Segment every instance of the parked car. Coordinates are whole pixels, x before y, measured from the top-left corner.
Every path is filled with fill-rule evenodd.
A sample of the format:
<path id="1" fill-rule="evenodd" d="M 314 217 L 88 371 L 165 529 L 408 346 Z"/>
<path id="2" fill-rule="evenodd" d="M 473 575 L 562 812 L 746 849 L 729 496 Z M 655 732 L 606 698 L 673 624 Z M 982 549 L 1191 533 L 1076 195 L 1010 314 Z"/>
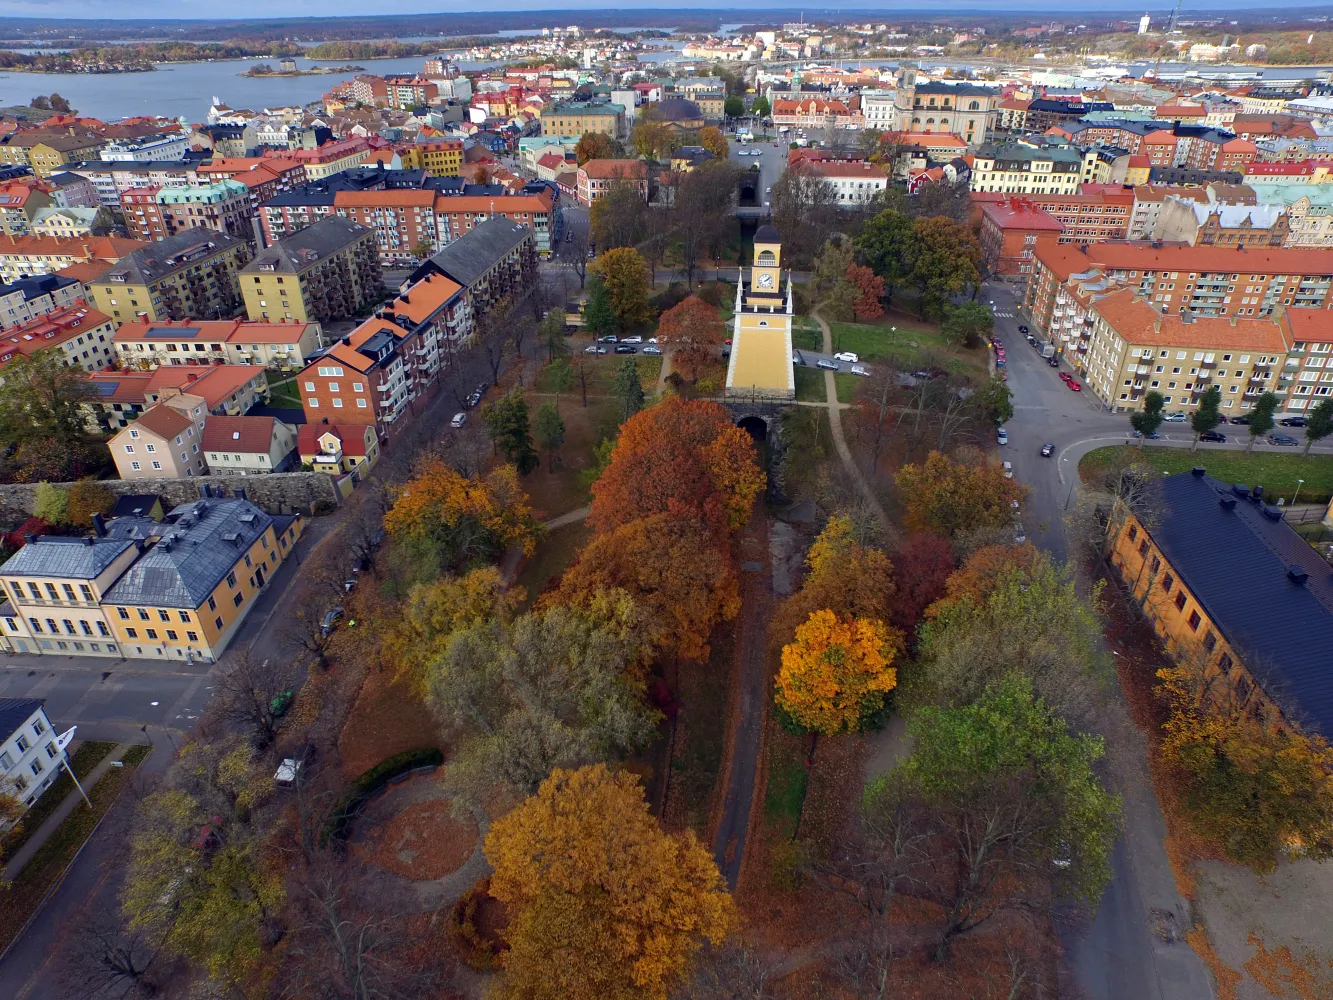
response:
<path id="1" fill-rule="evenodd" d="M 457 412 L 450 421 L 452 427 L 456 429 L 462 427 L 466 421 L 467 417 L 466 412 Z"/>
<path id="2" fill-rule="evenodd" d="M 1287 447 L 1294 447 L 1300 445 L 1296 438 L 1283 434 L 1274 433 L 1268 436 L 1268 441 L 1271 445 Z"/>
<path id="3" fill-rule="evenodd" d="M 648 338 L 647 343 L 654 345 L 658 344 L 658 338 L 654 336 Z"/>
<path id="4" fill-rule="evenodd" d="M 863 376 L 869 376 L 870 372 L 862 365 L 853 365 L 850 370 L 852 374 Z"/>
<path id="5" fill-rule="evenodd" d="M 1070 390 L 1077 392 L 1082 390 L 1081 383 L 1071 378 L 1066 383 Z"/>
<path id="6" fill-rule="evenodd" d="M 1148 435 L 1147 434 L 1147 439 L 1152 440 L 1157 440 L 1161 439 L 1161 434 L 1155 431 Z M 1134 438 L 1143 438 L 1144 436 L 1141 431 L 1135 430 L 1131 433 Z"/>
<path id="7" fill-rule="evenodd" d="M 1248 425 L 1250 422 L 1249 416 L 1234 416 L 1230 418 L 1230 423 L 1234 425 Z"/>
<path id="8" fill-rule="evenodd" d="M 646 355 L 657 356 L 662 354 L 662 352 L 659 348 L 650 345 L 645 347 L 642 353 Z"/>
<path id="9" fill-rule="evenodd" d="M 1057 357 L 1051 356 L 1053 357 L 1047 358 L 1048 365 L 1054 368 L 1059 368 L 1059 361 Z"/>
<path id="10" fill-rule="evenodd" d="M 1164 415 L 1162 419 L 1166 422 L 1185 422 L 1187 418 L 1186 414 L 1181 411 L 1176 411 Z"/>
<path id="11" fill-rule="evenodd" d="M 804 366 L 805 364 L 803 357 L 799 352 L 793 352 L 792 359 L 792 364 L 797 365 Z"/>
<path id="12" fill-rule="evenodd" d="M 1003 461 L 1002 464 L 1004 478 L 1008 479 L 1012 479 L 1014 475 L 1011 461 Z"/>
<path id="13" fill-rule="evenodd" d="M 856 353 L 850 352 L 841 352 L 833 354 L 834 360 L 851 363 L 858 363 L 860 359 Z"/>
<path id="14" fill-rule="evenodd" d="M 835 362 L 823 358 L 819 358 L 816 363 L 816 367 L 827 370 L 835 371 L 839 371 L 839 365 Z"/>
<path id="15" fill-rule="evenodd" d="M 1293 427 L 1302 427 L 1306 426 L 1306 417 L 1302 416 L 1293 416 L 1282 418 L 1279 422 L 1282 426 Z"/>
<path id="16" fill-rule="evenodd" d="M 1044 443 L 1039 453 L 1043 457 L 1052 457 L 1055 448 L 1054 443 Z"/>
<path id="17" fill-rule="evenodd" d="M 626 337 L 620 342 L 627 344 L 639 344 L 643 343 L 643 337 L 636 335 L 634 336 Z"/>
<path id="18" fill-rule="evenodd" d="M 1227 435 L 1216 431 L 1207 431 L 1200 434 L 1199 440 L 1204 442 L 1225 443 L 1227 440 Z"/>
<path id="19" fill-rule="evenodd" d="M 273 697 L 270 701 L 270 713 L 275 718 L 280 718 L 284 716 L 289 709 L 294 697 L 294 691 L 291 689 L 286 689 Z"/>
<path id="20" fill-rule="evenodd" d="M 997 432 L 997 443 L 1002 446 L 1007 445 L 1008 443 L 1008 437 L 1006 429 L 1000 428 Z"/>
<path id="21" fill-rule="evenodd" d="M 1060 379 L 1063 381 L 1068 382 L 1072 377 L 1070 373 L 1061 370 L 1058 374 Z"/>
<path id="22" fill-rule="evenodd" d="M 1003 341 L 995 337 L 992 341 L 992 345 L 997 349 L 1001 350 L 1005 347 Z"/>
<path id="23" fill-rule="evenodd" d="M 608 343 L 613 344 L 618 342 L 618 338 L 617 335 L 605 335 L 597 341 L 601 343 Z"/>
<path id="24" fill-rule="evenodd" d="M 1018 325 L 1018 331 L 1019 333 L 1026 336 L 1029 332 L 1029 328 L 1025 325 Z"/>
<path id="25" fill-rule="evenodd" d="M 321 634 L 326 637 L 332 634 L 336 627 L 336 623 L 343 616 L 343 608 L 340 605 L 327 612 L 321 623 Z"/>
<path id="26" fill-rule="evenodd" d="M 614 351 L 617 354 L 636 354 L 638 349 L 634 346 L 629 344 L 619 344 L 615 346 Z"/>

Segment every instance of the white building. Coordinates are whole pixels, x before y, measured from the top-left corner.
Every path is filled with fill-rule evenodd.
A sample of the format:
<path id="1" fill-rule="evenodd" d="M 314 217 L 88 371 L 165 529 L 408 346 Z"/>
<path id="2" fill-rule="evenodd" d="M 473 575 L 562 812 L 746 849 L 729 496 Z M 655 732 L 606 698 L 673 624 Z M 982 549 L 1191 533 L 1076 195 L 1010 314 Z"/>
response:
<path id="1" fill-rule="evenodd" d="M 173 133 L 132 140 L 123 140 L 110 143 L 103 148 L 100 154 L 101 159 L 105 161 L 119 161 L 150 162 L 179 160 L 183 158 L 188 147 L 188 137 L 182 133 Z"/>
<path id="2" fill-rule="evenodd" d="M 55 745 L 56 734 L 45 712 L 43 698 L 0 698 L 0 794 L 11 794 L 18 800 L 23 811 L 27 810 L 58 776 L 60 754 Z"/>
<path id="3" fill-rule="evenodd" d="M 865 162 L 831 161 L 818 161 L 810 164 L 817 174 L 832 185 L 839 207 L 856 207 L 866 205 L 882 195 L 888 186 L 888 175 L 876 165 Z"/>
<path id="4" fill-rule="evenodd" d="M 896 93 L 890 90 L 864 90 L 861 94 L 861 108 L 867 130 L 891 131 L 896 129 L 895 107 Z"/>
<path id="5" fill-rule="evenodd" d="M 1145 13 L 1140 19 L 1138 29 L 1138 34 L 1143 35 L 1148 33 L 1150 27 L 1151 19 L 1149 14 Z"/>

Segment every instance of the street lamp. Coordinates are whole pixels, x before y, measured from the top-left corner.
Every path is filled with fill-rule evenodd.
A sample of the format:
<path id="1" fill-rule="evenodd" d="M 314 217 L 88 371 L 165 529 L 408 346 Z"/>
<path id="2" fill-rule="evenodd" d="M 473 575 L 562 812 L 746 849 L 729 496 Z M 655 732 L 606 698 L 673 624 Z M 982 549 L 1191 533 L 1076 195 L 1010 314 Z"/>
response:
<path id="1" fill-rule="evenodd" d="M 1298 484 L 1292 498 L 1291 503 L 1294 506 L 1297 497 L 1299 493 L 1299 490 L 1304 481 L 1304 480 L 1298 478 L 1297 482 Z"/>

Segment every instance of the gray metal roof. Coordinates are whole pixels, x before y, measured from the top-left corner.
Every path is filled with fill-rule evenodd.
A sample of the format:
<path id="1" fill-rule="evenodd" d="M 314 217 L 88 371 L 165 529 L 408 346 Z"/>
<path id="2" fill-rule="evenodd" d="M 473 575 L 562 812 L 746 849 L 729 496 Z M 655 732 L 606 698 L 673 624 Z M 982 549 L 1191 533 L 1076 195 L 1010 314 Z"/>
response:
<path id="1" fill-rule="evenodd" d="M 0 699 L 0 742 L 6 741 L 40 708 L 44 705 L 44 699 L 7 697 Z"/>
<path id="2" fill-rule="evenodd" d="M 532 230 L 525 225 L 494 217 L 482 223 L 432 256 L 427 263 L 412 276 L 413 282 L 429 272 L 431 263 L 433 268 L 468 289 L 499 261 L 532 237 Z"/>
<path id="3" fill-rule="evenodd" d="M 241 270 L 244 275 L 269 272 L 288 273 L 299 273 L 347 248 L 371 232 L 368 228 L 343 217 L 330 216 L 300 230 L 262 251 Z"/>
<path id="4" fill-rule="evenodd" d="M 103 571 L 133 543 L 123 539 L 87 537 L 61 537 L 47 535 L 39 536 L 24 546 L 0 567 L 0 571 L 9 575 L 40 578 L 93 579 Z"/>
<path id="5" fill-rule="evenodd" d="M 144 530 L 162 537 L 139 558 L 104 597 L 105 604 L 142 605 L 197 609 L 234 567 L 258 537 L 274 522 L 272 517 L 247 500 L 208 498 L 177 506 L 161 524 L 142 518 L 120 518 L 108 525 L 108 532 L 127 521 L 121 531 Z"/>
<path id="6" fill-rule="evenodd" d="M 124 282 L 132 284 L 147 284 L 219 254 L 232 247 L 242 245 L 243 241 L 216 230 L 197 227 L 170 236 L 131 253 L 112 266 L 97 283 L 110 282 L 123 276 Z"/>

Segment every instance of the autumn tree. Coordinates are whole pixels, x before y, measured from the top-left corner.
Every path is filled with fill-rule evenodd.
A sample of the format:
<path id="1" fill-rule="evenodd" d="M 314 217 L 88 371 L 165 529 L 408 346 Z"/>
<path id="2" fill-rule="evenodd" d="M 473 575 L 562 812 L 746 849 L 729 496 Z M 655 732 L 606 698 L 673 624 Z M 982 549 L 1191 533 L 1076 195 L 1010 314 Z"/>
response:
<path id="1" fill-rule="evenodd" d="M 966 225 L 941 217 L 914 220 L 915 247 L 910 278 L 920 294 L 918 307 L 922 317 L 940 319 L 952 298 L 980 284 L 981 249 L 977 239 Z"/>
<path id="2" fill-rule="evenodd" d="M 676 185 L 673 205 L 672 246 L 679 266 L 691 288 L 697 271 L 703 262 L 721 254 L 732 234 L 731 218 L 738 192 L 738 169 L 728 162 L 713 160 L 705 163 L 693 170 L 680 176 Z"/>
<path id="3" fill-rule="evenodd" d="M 81 368 L 67 366 L 60 351 L 45 348 L 30 355 L 18 354 L 5 367 L 4 381 L 0 386 L 0 440 L 11 443 L 47 441 L 66 448 L 82 438 L 84 433 L 81 405 L 92 397 L 93 390 Z"/>
<path id="4" fill-rule="evenodd" d="M 393 505 L 384 516 L 384 529 L 403 543 L 428 546 L 443 568 L 466 567 L 489 561 L 512 545 L 521 547 L 530 556 L 542 528 L 532 515 L 527 496 L 519 486 L 515 468 L 503 465 L 481 477 L 465 478 L 436 458 L 429 458 L 406 484 L 392 491 Z"/>
<path id="5" fill-rule="evenodd" d="M 645 394 L 639 375 L 637 361 L 632 357 L 623 358 L 616 372 L 613 388 L 614 394 L 620 405 L 621 421 L 626 420 L 643 409 Z"/>
<path id="6" fill-rule="evenodd" d="M 617 589 L 629 595 L 644 614 L 643 632 L 657 648 L 670 651 L 685 660 L 702 662 L 709 656 L 709 638 L 716 624 L 733 619 L 740 610 L 739 585 L 728 553 L 719 548 L 714 533 L 702 518 L 674 506 L 670 512 L 652 513 L 601 529 L 561 578 L 559 588 L 542 598 L 545 603 L 581 606 Z"/>
<path id="7" fill-rule="evenodd" d="M 546 402 L 539 409 L 533 427 L 533 433 L 537 446 L 548 454 L 548 471 L 553 472 L 554 456 L 565 441 L 565 424 L 558 411 L 554 402 Z"/>
<path id="8" fill-rule="evenodd" d="M 553 769 L 621 758 L 643 748 L 653 739 L 660 716 L 646 704 L 643 666 L 649 649 L 642 626 L 643 613 L 626 594 L 603 594 L 576 607 L 551 605 L 507 622 L 493 617 L 456 629 L 440 655 L 427 667 L 427 701 L 458 741 L 446 780 L 452 792 L 473 802 L 481 801 L 496 783 L 519 795 L 531 795 Z"/>
<path id="9" fill-rule="evenodd" d="M 883 315 L 884 309 L 882 303 L 885 287 L 883 279 L 875 274 L 869 267 L 853 263 L 848 268 L 844 280 L 855 292 L 852 308 L 856 318 L 860 320 L 869 320 Z"/>
<path id="10" fill-rule="evenodd" d="M 1185 650 L 1174 665 L 1159 671 L 1160 693 L 1169 710 L 1161 744 L 1162 756 L 1183 787 L 1183 801 L 1194 832 L 1233 860 L 1262 873 L 1271 872 L 1292 847 L 1317 861 L 1333 857 L 1333 790 L 1328 777 L 1333 771 L 1333 751 L 1322 737 L 1288 724 L 1278 727 L 1254 711 L 1258 695 L 1247 689 L 1242 696 L 1231 676 L 1200 650 Z"/>
<path id="11" fill-rule="evenodd" d="M 648 301 L 649 288 L 647 267 L 640 254 L 632 248 L 621 247 L 602 254 L 592 267 L 606 288 L 619 328 L 625 330 L 643 325 L 651 319 Z"/>
<path id="12" fill-rule="evenodd" d="M 40 518 L 50 524 L 63 524 L 68 522 L 69 492 L 47 482 L 40 482 L 34 495 L 34 516 Z"/>
<path id="13" fill-rule="evenodd" d="M 879 619 L 841 618 L 828 609 L 813 612 L 807 621 L 796 629 L 794 641 L 783 647 L 776 691 L 776 702 L 791 719 L 806 729 L 825 735 L 858 731 L 866 719 L 880 710 L 886 694 L 897 685 L 897 671 L 892 665 L 899 639 Z"/>
<path id="14" fill-rule="evenodd" d="M 661 315 L 657 332 L 658 341 L 662 349 L 671 349 L 672 369 L 680 372 L 688 381 L 694 382 L 706 367 L 717 359 L 719 348 L 725 338 L 725 328 L 717 308 L 692 294 Z"/>
<path id="15" fill-rule="evenodd" d="M 606 159 L 614 157 L 615 153 L 614 145 L 610 137 L 604 133 L 596 132 L 585 132 L 575 145 L 575 155 L 580 166 L 592 159 Z"/>
<path id="16" fill-rule="evenodd" d="M 747 521 L 754 501 L 764 487 L 764 476 L 757 463 L 750 435 L 734 425 L 729 412 L 716 403 L 671 396 L 625 421 L 606 471 L 594 486 L 590 522 L 598 532 L 606 532 L 637 518 L 670 511 L 696 512 L 721 531 L 735 531 Z"/>
<path id="17" fill-rule="evenodd" d="M 211 710 L 238 728 L 248 732 L 255 746 L 262 748 L 270 746 L 277 734 L 282 712 L 275 704 L 279 696 L 297 686 L 298 673 L 293 662 L 284 657 L 257 657 L 246 649 L 233 654 L 227 667 L 214 675 L 214 692 Z"/>
<path id="18" fill-rule="evenodd" d="M 772 186 L 770 197 L 773 223 L 783 235 L 785 260 L 798 267 L 808 263 L 838 227 L 840 211 L 836 191 L 832 183 L 807 164 L 798 163 L 789 167 Z"/>
<path id="19" fill-rule="evenodd" d="M 916 253 L 918 237 L 912 219 L 898 212 L 886 209 L 868 220 L 855 240 L 855 247 L 863 263 L 884 281 L 884 298 L 891 299 L 901 285 L 908 283 Z"/>
<path id="20" fill-rule="evenodd" d="M 1007 422 L 1014 417 L 1013 394 L 1005 380 L 997 374 L 991 376 L 976 393 L 977 403 L 986 417 L 997 426 Z"/>
<path id="21" fill-rule="evenodd" d="M 482 417 L 493 444 L 500 454 L 517 469 L 519 475 L 526 475 L 535 469 L 539 463 L 532 441 L 526 398 L 520 390 L 515 389 L 483 408 Z"/>
<path id="22" fill-rule="evenodd" d="M 811 282 L 814 293 L 822 299 L 830 295 L 845 278 L 849 267 L 855 263 L 855 253 L 852 243 L 844 237 L 836 236 L 824 243 L 814 261 L 814 271 Z"/>
<path id="23" fill-rule="evenodd" d="M 933 450 L 922 465 L 910 464 L 903 466 L 894 477 L 906 511 L 906 525 L 912 531 L 933 531 L 950 538 L 980 528 L 998 528 L 1012 521 L 1012 503 L 1026 496 L 1026 488 L 1004 477 L 999 463 L 956 461 Z"/>
<path id="24" fill-rule="evenodd" d="M 936 534 L 921 532 L 909 536 L 895 555 L 895 593 L 888 621 L 914 645 L 917 625 L 926 609 L 945 593 L 948 580 L 954 569 L 952 549 L 947 540 Z"/>
<path id="25" fill-rule="evenodd" d="M 947 307 L 940 330 L 950 342 L 960 347 L 968 347 L 975 346 L 981 341 L 989 338 L 994 326 L 994 315 L 990 308 L 979 302 L 968 301 Z"/>
<path id="26" fill-rule="evenodd" d="M 590 226 L 598 247 L 604 251 L 636 246 L 646 234 L 648 209 L 637 181 L 623 177 L 614 179 L 590 208 Z"/>
<path id="27" fill-rule="evenodd" d="M 108 514 L 115 505 L 116 499 L 110 490 L 96 480 L 84 479 L 72 484 L 67 495 L 66 517 L 70 524 L 86 527 L 92 523 L 92 517 L 94 513 Z"/>
<path id="28" fill-rule="evenodd" d="M 1072 733 L 1065 721 L 1034 695 L 1025 680 L 1015 678 L 982 693 L 975 702 L 948 708 L 923 707 L 908 720 L 914 749 L 907 761 L 868 784 L 865 799 L 866 825 L 903 847 L 912 893 L 936 905 L 940 914 L 933 955 L 942 962 L 956 939 L 990 922 L 997 914 L 1041 904 L 1031 883 L 1054 881 L 1059 896 L 1093 905 L 1110 879 L 1110 855 L 1118 820 L 1119 800 L 1104 789 L 1093 769 L 1104 750 L 1100 738 Z"/>
<path id="29" fill-rule="evenodd" d="M 698 144 L 711 153 L 719 160 L 726 160 L 729 155 L 729 145 L 721 130 L 714 126 L 706 126 L 699 131 Z"/>
<path id="30" fill-rule="evenodd" d="M 574 771 L 556 770 L 533 797 L 493 824 L 485 839 L 485 855 L 495 870 L 489 890 L 511 913 L 499 995 L 532 1000 L 666 1000 L 668 990 L 686 974 L 691 957 L 705 941 L 720 945 L 735 921 L 734 907 L 710 852 L 691 833 L 666 834 L 651 815 L 636 776 L 598 765 Z"/>

